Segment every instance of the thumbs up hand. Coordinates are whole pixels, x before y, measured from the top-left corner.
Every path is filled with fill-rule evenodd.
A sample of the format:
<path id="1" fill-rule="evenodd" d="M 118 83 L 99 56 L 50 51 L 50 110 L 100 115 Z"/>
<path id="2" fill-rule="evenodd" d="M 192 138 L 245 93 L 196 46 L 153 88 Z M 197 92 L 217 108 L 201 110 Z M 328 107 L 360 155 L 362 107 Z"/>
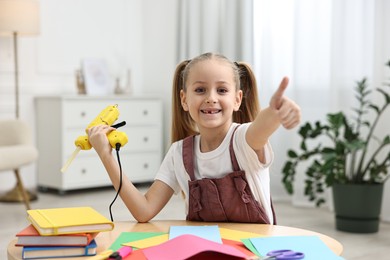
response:
<path id="1" fill-rule="evenodd" d="M 288 77 L 284 77 L 275 93 L 273 95 L 270 101 L 270 108 L 276 112 L 280 122 L 286 129 L 291 129 L 298 125 L 300 121 L 301 117 L 301 113 L 300 108 L 295 102 L 283 95 L 288 85 L 289 81 Z"/>

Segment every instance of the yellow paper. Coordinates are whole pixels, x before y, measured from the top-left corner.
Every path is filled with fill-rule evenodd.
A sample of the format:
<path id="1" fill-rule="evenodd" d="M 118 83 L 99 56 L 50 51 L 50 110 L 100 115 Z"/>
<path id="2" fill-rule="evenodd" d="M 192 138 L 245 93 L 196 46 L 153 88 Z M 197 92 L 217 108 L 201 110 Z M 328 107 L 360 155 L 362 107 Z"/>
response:
<path id="1" fill-rule="evenodd" d="M 220 227 L 219 230 L 220 230 L 221 238 L 241 242 L 241 239 L 251 238 L 260 237 L 264 237 L 264 235 L 262 235 L 254 233 L 242 231 L 234 230 Z"/>
<path id="2" fill-rule="evenodd" d="M 169 240 L 169 236 L 168 234 L 164 234 L 162 235 L 156 236 L 140 240 L 126 243 L 125 243 L 121 245 L 128 246 L 129 246 L 140 249 L 146 248 L 152 246 L 158 245 Z"/>

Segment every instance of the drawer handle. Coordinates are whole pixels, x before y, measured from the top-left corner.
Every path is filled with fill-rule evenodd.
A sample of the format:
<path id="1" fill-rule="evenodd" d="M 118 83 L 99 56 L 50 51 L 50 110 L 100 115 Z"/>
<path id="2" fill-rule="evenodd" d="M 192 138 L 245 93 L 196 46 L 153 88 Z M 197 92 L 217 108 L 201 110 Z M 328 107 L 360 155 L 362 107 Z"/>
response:
<path id="1" fill-rule="evenodd" d="M 87 173 L 87 171 L 84 167 L 81 171 L 81 172 L 83 175 Z"/>
<path id="2" fill-rule="evenodd" d="M 143 167 L 144 169 L 148 169 L 149 168 L 149 164 L 148 163 L 144 163 Z"/>
<path id="3" fill-rule="evenodd" d="M 80 114 L 83 119 L 86 115 L 86 112 L 82 111 L 81 114 Z"/>
<path id="4" fill-rule="evenodd" d="M 143 113 L 144 116 L 147 116 L 148 114 L 148 110 L 144 110 Z"/>
<path id="5" fill-rule="evenodd" d="M 143 139 L 143 140 L 145 143 L 149 141 L 147 140 L 149 140 L 147 136 L 146 135 Z"/>

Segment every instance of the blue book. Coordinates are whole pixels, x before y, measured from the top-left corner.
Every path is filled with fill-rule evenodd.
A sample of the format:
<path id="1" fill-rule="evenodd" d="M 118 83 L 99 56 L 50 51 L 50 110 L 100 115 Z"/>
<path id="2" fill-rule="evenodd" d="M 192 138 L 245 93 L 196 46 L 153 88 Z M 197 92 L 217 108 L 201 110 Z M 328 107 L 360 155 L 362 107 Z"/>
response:
<path id="1" fill-rule="evenodd" d="M 97 250 L 97 246 L 95 240 L 92 240 L 90 244 L 86 246 L 54 246 L 36 247 L 32 247 L 24 246 L 22 252 L 22 259 L 32 259 L 49 258 L 72 257 L 87 256 L 91 256 L 96 255 Z"/>

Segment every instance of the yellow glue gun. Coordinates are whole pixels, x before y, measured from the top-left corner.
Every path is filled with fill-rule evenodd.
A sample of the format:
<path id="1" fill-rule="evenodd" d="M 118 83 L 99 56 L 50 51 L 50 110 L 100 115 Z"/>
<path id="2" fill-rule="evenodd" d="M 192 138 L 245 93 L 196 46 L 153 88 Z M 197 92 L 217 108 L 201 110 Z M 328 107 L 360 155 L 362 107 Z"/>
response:
<path id="1" fill-rule="evenodd" d="M 116 105 L 110 105 L 100 112 L 100 113 L 87 127 L 85 131 L 88 133 L 88 129 L 94 126 L 101 125 L 108 125 L 117 128 L 125 124 L 125 122 L 120 123 L 116 125 L 111 125 L 119 118 L 119 111 Z M 80 150 L 88 150 L 92 148 L 91 143 L 90 145 L 88 138 L 88 134 L 83 136 L 79 136 L 75 141 L 76 149 L 61 170 L 61 172 L 65 172 L 69 166 Z M 127 137 L 126 133 L 114 130 L 110 132 L 107 136 L 111 146 L 115 149 L 119 149 L 119 147 L 123 147 L 128 141 L 128 137 Z"/>

